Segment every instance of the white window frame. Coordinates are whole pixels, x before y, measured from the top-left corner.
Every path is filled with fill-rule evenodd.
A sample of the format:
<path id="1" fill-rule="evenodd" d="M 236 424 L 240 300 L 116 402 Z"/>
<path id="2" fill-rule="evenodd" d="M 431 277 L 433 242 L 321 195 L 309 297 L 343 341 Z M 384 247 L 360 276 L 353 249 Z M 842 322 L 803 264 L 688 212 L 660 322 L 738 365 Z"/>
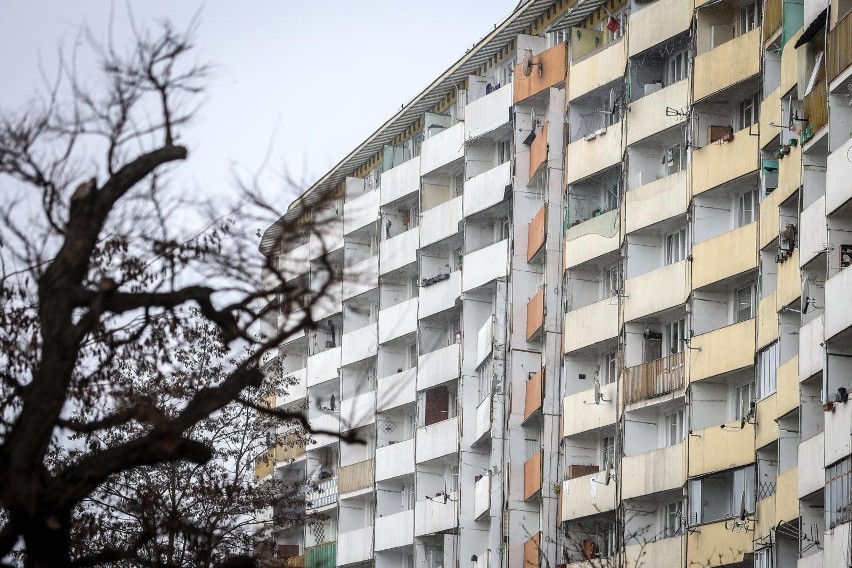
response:
<path id="1" fill-rule="evenodd" d="M 762 399 L 776 392 L 777 388 L 777 372 L 779 365 L 780 350 L 778 340 L 758 352 L 758 359 L 756 369 L 757 400 Z"/>
<path id="2" fill-rule="evenodd" d="M 665 85 L 668 86 L 687 78 L 688 74 L 688 63 L 689 61 L 687 49 L 683 49 L 669 56 L 666 62 L 665 73 Z"/>
<path id="3" fill-rule="evenodd" d="M 687 230 L 685 227 L 664 236 L 664 264 L 667 265 L 676 263 L 685 260 L 687 253 Z"/>
<path id="4" fill-rule="evenodd" d="M 616 382 L 618 375 L 618 356 L 616 351 L 610 351 L 602 355 L 602 370 L 603 368 L 601 384 L 610 384 Z"/>
<path id="5" fill-rule="evenodd" d="M 736 227 L 740 227 L 754 222 L 757 218 L 757 213 L 759 205 L 758 188 L 754 188 L 736 197 Z"/>
<path id="6" fill-rule="evenodd" d="M 736 386 L 734 390 L 733 411 L 733 420 L 744 420 L 751 412 L 751 406 L 755 401 L 754 382 L 750 382 Z"/>
<path id="7" fill-rule="evenodd" d="M 734 323 L 739 323 L 755 317 L 756 309 L 756 299 L 757 295 L 756 284 L 753 283 L 740 288 L 734 291 L 733 303 L 734 317 L 733 316 Z M 748 303 L 747 314 L 743 314 L 745 310 L 743 301 L 745 293 L 748 293 Z"/>
<path id="8" fill-rule="evenodd" d="M 664 416 L 664 429 L 665 427 L 664 438 L 665 446 L 668 447 L 679 444 L 685 439 L 685 416 L 684 409 L 681 408 Z"/>
<path id="9" fill-rule="evenodd" d="M 670 355 L 684 351 L 684 344 L 686 329 L 685 318 L 669 323 L 664 326 L 663 337 L 664 341 L 663 348 L 663 357 Z"/>
<path id="10" fill-rule="evenodd" d="M 684 503 L 682 499 L 674 502 L 665 504 L 663 508 L 663 538 L 671 538 L 682 534 L 683 530 L 683 517 Z"/>
<path id="11" fill-rule="evenodd" d="M 738 122 L 738 130 L 742 130 L 751 126 L 759 122 L 759 111 L 760 99 L 758 93 L 754 93 L 741 101 L 738 105 L 738 114 L 737 118 Z"/>
<path id="12" fill-rule="evenodd" d="M 757 0 L 756 2 L 752 2 L 741 7 L 738 23 L 739 35 L 743 35 L 762 25 L 762 2 Z"/>

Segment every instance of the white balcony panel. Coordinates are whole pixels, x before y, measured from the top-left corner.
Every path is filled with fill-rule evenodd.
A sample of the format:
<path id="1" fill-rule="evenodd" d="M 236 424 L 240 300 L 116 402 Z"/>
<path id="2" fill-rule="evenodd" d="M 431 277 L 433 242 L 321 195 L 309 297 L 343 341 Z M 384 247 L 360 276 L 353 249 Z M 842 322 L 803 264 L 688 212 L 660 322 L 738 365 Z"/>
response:
<path id="1" fill-rule="evenodd" d="M 371 391 L 348 399 L 341 400 L 341 428 L 346 431 L 359 428 L 375 422 L 375 403 L 376 395 L 375 391 Z"/>
<path id="2" fill-rule="evenodd" d="M 448 346 L 419 357 L 418 362 L 417 387 L 418 392 L 459 378 L 461 370 L 461 353 L 460 344 L 454 343 Z"/>
<path id="3" fill-rule="evenodd" d="M 490 316 L 478 331 L 477 336 L 476 365 L 477 367 L 491 354 L 493 346 L 493 334 L 494 322 Z"/>
<path id="4" fill-rule="evenodd" d="M 799 248 L 799 258 L 800 266 L 804 266 L 816 257 L 821 251 L 825 250 L 828 240 L 828 236 L 826 220 L 826 197 L 823 196 L 801 212 L 801 226 L 799 230 L 800 237 Z M 782 231 L 786 227 L 780 227 Z"/>
<path id="5" fill-rule="evenodd" d="M 379 257 L 376 255 L 353 265 L 344 268 L 343 274 L 342 293 L 342 298 L 345 300 L 359 295 L 378 287 L 378 273 Z"/>
<path id="6" fill-rule="evenodd" d="M 619 321 L 618 314 L 619 306 L 617 297 L 611 297 L 568 312 L 565 317 L 563 329 L 563 349 L 566 354 L 618 336 L 619 330 Z"/>
<path id="7" fill-rule="evenodd" d="M 407 404 L 413 403 L 416 398 L 416 386 L 417 368 L 412 368 L 378 380 L 377 401 L 377 411 L 381 412 Z"/>
<path id="8" fill-rule="evenodd" d="M 472 102 L 465 107 L 465 140 L 475 139 L 508 124 L 510 120 L 510 110 L 513 105 L 513 86 L 511 82 L 493 92 Z"/>
<path id="9" fill-rule="evenodd" d="M 562 509 L 562 521 L 576 519 L 614 510 L 617 482 L 613 477 L 606 483 L 607 475 L 605 471 L 563 481 Z"/>
<path id="10" fill-rule="evenodd" d="M 444 503 L 444 498 L 435 497 L 430 500 L 417 501 L 415 505 L 415 512 L 414 535 L 418 537 L 452 529 L 456 527 L 458 523 L 457 511 L 458 491 L 449 494 Z"/>
<path id="11" fill-rule="evenodd" d="M 420 229 L 420 246 L 424 247 L 440 241 L 458 233 L 459 229 L 459 223 L 463 217 L 463 196 L 459 196 L 423 212 Z"/>
<path id="12" fill-rule="evenodd" d="M 335 347 L 313 355 L 308 358 L 307 374 L 307 386 L 311 387 L 336 378 L 339 376 L 339 370 L 341 358 L 341 347 Z"/>
<path id="13" fill-rule="evenodd" d="M 314 230 L 316 231 L 311 237 L 311 260 L 319 258 L 323 255 L 337 250 L 342 247 L 344 242 L 343 235 L 343 219 L 333 210 L 328 210 L 330 213 L 317 214 L 314 219 L 318 223 Z"/>
<path id="14" fill-rule="evenodd" d="M 375 479 L 378 482 L 414 473 L 415 469 L 415 440 L 413 438 L 402 441 L 376 449 L 376 464 Z"/>
<path id="15" fill-rule="evenodd" d="M 490 435 L 492 422 L 492 395 L 489 394 L 486 398 L 479 403 L 476 410 L 476 419 L 474 440 L 478 441 L 488 435 Z"/>
<path id="16" fill-rule="evenodd" d="M 403 267 L 416 262 L 417 258 L 417 251 L 419 247 L 419 228 L 415 227 L 382 242 L 380 253 L 380 270 L 381 274 L 386 274 Z"/>
<path id="17" fill-rule="evenodd" d="M 852 310 L 848 309 L 849 305 L 849 292 L 852 288 L 852 267 L 847 267 L 828 280 L 825 285 L 825 311 L 824 315 L 825 329 L 825 338 L 829 339 L 852 326 Z"/>
<path id="18" fill-rule="evenodd" d="M 339 441 L 339 436 L 332 433 L 340 432 L 340 416 L 336 413 L 330 413 L 317 416 L 310 419 L 311 427 L 316 431 L 331 432 L 332 434 L 328 434 L 316 433 L 311 435 L 316 443 L 307 445 L 307 449 L 314 449 L 330 445 Z"/>
<path id="19" fill-rule="evenodd" d="M 373 558 L 373 526 L 370 525 L 356 530 L 344 532 L 339 534 L 337 540 L 337 565 L 341 566 L 368 561 Z"/>
<path id="20" fill-rule="evenodd" d="M 666 310 L 685 303 L 689 293 L 688 277 L 689 261 L 682 261 L 677 263 L 669 264 L 635 277 L 626 280 L 624 284 L 625 294 L 624 320 L 628 322 Z M 648 294 L 648 290 L 654 290 L 656 293 Z"/>
<path id="21" fill-rule="evenodd" d="M 420 156 L 408 160 L 389 170 L 381 174 L 380 204 L 383 206 L 406 196 L 419 190 L 420 188 Z"/>
<path id="22" fill-rule="evenodd" d="M 445 456 L 457 453 L 459 448 L 458 418 L 456 417 L 416 429 L 416 463 L 422 463 Z"/>
<path id="23" fill-rule="evenodd" d="M 849 158 L 852 153 L 852 136 L 846 142 L 828 156 L 827 160 L 826 195 L 826 213 L 831 214 L 852 199 L 852 186 L 849 182 L 852 177 L 852 162 Z"/>
<path id="24" fill-rule="evenodd" d="M 380 193 L 378 189 L 375 189 L 344 203 L 344 234 L 348 234 L 369 224 L 378 220 L 379 216 L 380 198 Z"/>
<path id="25" fill-rule="evenodd" d="M 286 392 L 282 395 L 276 396 L 276 406 L 282 406 L 306 398 L 307 394 L 307 368 L 303 368 L 294 371 L 282 373 L 287 379 Z"/>
<path id="26" fill-rule="evenodd" d="M 836 403 L 832 412 L 824 413 L 825 419 L 825 442 L 824 457 L 826 466 L 832 464 L 852 454 L 852 402 Z M 837 390 L 833 388 L 829 394 L 833 397 Z"/>
<path id="27" fill-rule="evenodd" d="M 418 313 L 418 298 L 415 297 L 387 308 L 380 311 L 379 316 L 379 342 L 384 343 L 411 333 L 415 333 L 417 329 Z"/>
<path id="28" fill-rule="evenodd" d="M 798 444 L 798 497 L 803 498 L 825 487 L 824 450 L 825 433 L 822 432 Z"/>
<path id="29" fill-rule="evenodd" d="M 285 281 L 289 281 L 301 275 L 308 274 L 310 270 L 311 248 L 310 243 L 306 243 L 280 255 L 278 261 L 278 270 L 281 278 Z M 273 287 L 276 283 L 272 279 Z"/>
<path id="30" fill-rule="evenodd" d="M 466 181 L 464 185 L 463 206 L 463 212 L 466 217 L 489 208 L 502 202 L 511 194 L 511 162 L 508 161 L 481 174 L 473 177 Z"/>
<path id="31" fill-rule="evenodd" d="M 683 487 L 686 481 L 685 446 L 681 443 L 632 456 L 624 457 L 622 461 L 622 499 L 628 499 Z"/>
<path id="32" fill-rule="evenodd" d="M 809 378 L 823 369 L 824 361 L 823 363 L 824 355 L 823 347 L 824 335 L 823 314 L 799 328 L 799 377 L 801 381 Z"/>
<path id="33" fill-rule="evenodd" d="M 343 335 L 342 342 L 341 366 L 351 364 L 376 355 L 378 346 L 377 335 L 377 325 L 375 323 Z"/>
<path id="34" fill-rule="evenodd" d="M 506 277 L 508 273 L 508 238 L 464 256 L 463 279 L 463 291 L 469 291 L 497 279 Z"/>
<path id="35" fill-rule="evenodd" d="M 421 149 L 421 175 L 427 174 L 464 157 L 464 123 L 459 123 L 424 140 Z"/>
<path id="36" fill-rule="evenodd" d="M 596 405 L 594 389 L 592 388 L 567 396 L 563 400 L 562 423 L 562 436 L 569 436 L 579 434 L 615 424 L 617 406 L 615 401 L 619 383 L 615 382 L 600 386 L 601 398 Z"/>
<path id="37" fill-rule="evenodd" d="M 822 550 L 812 551 L 816 549 L 812 549 L 811 553 L 803 558 L 798 559 L 796 568 L 824 568 L 828 565 L 825 563 L 824 554 Z"/>
<path id="38" fill-rule="evenodd" d="M 474 518 L 478 520 L 487 515 L 490 509 L 491 479 L 490 475 L 487 474 L 482 476 L 479 480 L 475 482 L 474 491 Z"/>
<path id="39" fill-rule="evenodd" d="M 461 271 L 454 271 L 449 274 L 449 279 L 434 283 L 428 286 L 419 288 L 419 317 L 422 319 L 449 309 L 454 307 L 461 294 L 462 275 Z"/>
<path id="40" fill-rule="evenodd" d="M 375 551 L 382 551 L 405 546 L 412 546 L 414 537 L 414 509 L 376 518 L 375 523 Z"/>
<path id="41" fill-rule="evenodd" d="M 317 298 L 314 304 L 312 316 L 313 321 L 320 321 L 334 314 L 342 312 L 342 293 L 343 287 L 341 282 L 330 284 L 324 296 Z"/>

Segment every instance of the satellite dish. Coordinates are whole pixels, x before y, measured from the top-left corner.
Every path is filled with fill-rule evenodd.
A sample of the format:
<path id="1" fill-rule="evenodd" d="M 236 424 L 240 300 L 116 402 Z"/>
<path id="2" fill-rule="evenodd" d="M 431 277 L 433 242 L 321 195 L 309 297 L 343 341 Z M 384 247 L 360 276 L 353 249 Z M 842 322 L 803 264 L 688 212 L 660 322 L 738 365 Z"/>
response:
<path id="1" fill-rule="evenodd" d="M 802 285 L 802 289 L 800 301 L 800 311 L 802 314 L 806 314 L 808 310 L 810 302 L 809 285 L 809 277 L 806 275 L 803 280 Z"/>
<path id="2" fill-rule="evenodd" d="M 538 65 L 540 77 L 542 73 L 542 62 L 533 62 L 533 53 L 531 48 L 525 48 L 524 55 L 522 62 L 522 72 L 525 77 L 529 77 L 532 72 L 532 68 Z"/>

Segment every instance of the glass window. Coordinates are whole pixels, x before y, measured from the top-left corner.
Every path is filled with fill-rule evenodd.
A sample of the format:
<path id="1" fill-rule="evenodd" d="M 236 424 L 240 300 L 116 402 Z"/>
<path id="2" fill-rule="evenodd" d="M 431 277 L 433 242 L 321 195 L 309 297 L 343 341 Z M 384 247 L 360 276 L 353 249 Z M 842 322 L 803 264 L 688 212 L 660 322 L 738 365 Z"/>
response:
<path id="1" fill-rule="evenodd" d="M 776 391 L 777 379 L 777 370 L 779 363 L 779 347 L 777 341 L 761 351 L 758 356 L 757 373 L 757 384 L 758 388 L 757 397 L 759 399 L 770 395 Z"/>
<path id="2" fill-rule="evenodd" d="M 850 475 L 850 466 L 852 466 L 852 458 L 848 457 L 826 468 L 826 487 L 824 495 L 825 503 L 826 526 L 830 528 L 852 520 L 852 475 Z"/>
<path id="3" fill-rule="evenodd" d="M 758 205 L 758 190 L 755 188 L 737 197 L 737 204 L 736 208 L 737 214 L 737 227 L 743 226 L 756 220 L 756 213 Z"/>
<path id="4" fill-rule="evenodd" d="M 603 359 L 604 369 L 603 380 L 603 384 L 609 384 L 614 382 L 617 380 L 618 366 L 617 352 L 613 351 L 604 354 Z"/>
<path id="5" fill-rule="evenodd" d="M 751 407 L 754 400 L 754 390 L 753 383 L 750 382 L 736 387 L 735 396 L 734 420 L 742 420 L 748 417 L 751 412 Z"/>
<path id="6" fill-rule="evenodd" d="M 684 348 L 685 330 L 685 318 L 666 325 L 664 329 L 664 340 L 665 340 L 668 352 L 672 354 L 681 352 Z"/>
<path id="7" fill-rule="evenodd" d="M 753 465 L 744 468 L 729 470 L 694 479 L 689 481 L 690 511 L 691 523 L 696 524 L 710 522 L 738 517 L 744 512 L 749 515 L 755 511 L 755 471 Z"/>
<path id="8" fill-rule="evenodd" d="M 774 568 L 774 564 L 773 551 L 772 547 L 767 547 L 755 551 L 754 564 L 754 568 Z"/>
<path id="9" fill-rule="evenodd" d="M 666 446 L 671 446 L 676 445 L 683 441 L 684 437 L 684 410 L 682 409 L 665 416 L 665 426 Z"/>
<path id="10" fill-rule="evenodd" d="M 665 241 L 665 264 L 671 264 L 682 261 L 686 258 L 686 227 L 666 236 Z"/>
<path id="11" fill-rule="evenodd" d="M 605 470 L 608 468 L 613 468 L 615 461 L 615 438 L 607 436 L 602 439 L 601 454 L 601 470 Z"/>
<path id="12" fill-rule="evenodd" d="M 664 512 L 664 538 L 670 538 L 681 534 L 682 529 L 683 507 L 683 501 L 677 501 L 665 505 Z"/>
<path id="13" fill-rule="evenodd" d="M 759 105 L 760 101 L 757 92 L 740 102 L 738 119 L 739 119 L 738 129 L 743 129 L 757 123 L 759 119 Z"/>
<path id="14" fill-rule="evenodd" d="M 686 49 L 669 56 L 666 66 L 666 85 L 670 85 L 686 78 L 687 74 L 688 56 Z"/>
<path id="15" fill-rule="evenodd" d="M 736 313 L 736 322 L 740 322 L 745 321 L 754 317 L 755 307 L 756 290 L 754 284 L 750 284 L 735 291 L 736 299 L 736 303 L 735 307 Z"/>
<path id="16" fill-rule="evenodd" d="M 741 35 L 753 30 L 761 25 L 762 13 L 762 2 L 755 2 L 746 5 L 741 8 L 739 27 L 739 32 Z"/>

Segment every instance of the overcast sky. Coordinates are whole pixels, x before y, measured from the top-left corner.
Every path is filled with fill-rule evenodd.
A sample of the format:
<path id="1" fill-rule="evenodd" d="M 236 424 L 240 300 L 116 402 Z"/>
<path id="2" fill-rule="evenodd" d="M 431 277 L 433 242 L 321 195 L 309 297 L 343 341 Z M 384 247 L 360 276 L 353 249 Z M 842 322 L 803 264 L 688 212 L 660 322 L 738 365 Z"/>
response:
<path id="1" fill-rule="evenodd" d="M 200 9 L 200 27 L 197 38 L 199 59 L 215 64 L 215 74 L 199 119 L 183 139 L 190 147 L 190 161 L 186 169 L 199 187 L 227 184 L 233 166 L 252 172 L 260 165 L 271 143 L 274 171 L 286 168 L 294 178 L 310 183 L 323 174 L 450 65 L 513 10 L 518 0 L 431 0 L 427 2 L 405 2 L 401 0 L 253 1 L 248 2 L 149 0 L 131 3 L 102 0 L 1 0 L 0 15 L 0 109 L 20 108 L 42 84 L 39 64 L 49 72 L 56 67 L 58 47 L 72 48 L 83 23 L 99 34 L 106 34 L 111 10 L 114 14 L 114 36 L 118 44 L 128 33 L 128 5 L 139 26 L 168 17 L 181 30 Z"/>

